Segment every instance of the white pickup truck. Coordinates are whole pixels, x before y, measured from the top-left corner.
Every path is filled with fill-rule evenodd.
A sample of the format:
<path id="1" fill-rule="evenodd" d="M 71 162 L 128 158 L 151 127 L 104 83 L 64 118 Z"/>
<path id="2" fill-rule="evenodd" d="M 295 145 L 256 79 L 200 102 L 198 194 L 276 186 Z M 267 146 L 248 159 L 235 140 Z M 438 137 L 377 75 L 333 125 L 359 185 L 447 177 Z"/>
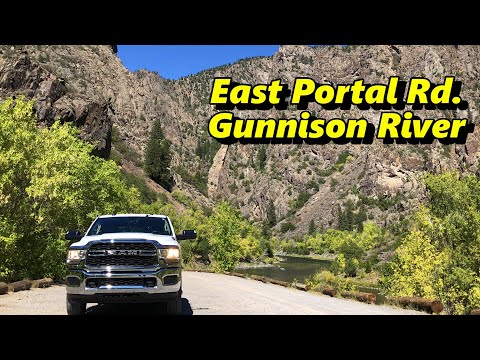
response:
<path id="1" fill-rule="evenodd" d="M 134 214 L 115 214 L 96 217 L 84 236 L 77 230 L 68 231 L 65 236 L 66 240 L 74 241 L 69 248 L 66 262 L 68 270 L 66 278 L 67 290 L 67 314 L 72 315 L 81 315 L 85 313 L 87 303 L 113 303 L 150 302 L 167 303 L 167 313 L 176 314 L 181 312 L 182 281 L 181 276 L 181 253 L 178 241 L 197 238 L 196 232 L 192 230 L 184 230 L 182 234 L 175 234 L 172 223 L 166 215 Z"/>

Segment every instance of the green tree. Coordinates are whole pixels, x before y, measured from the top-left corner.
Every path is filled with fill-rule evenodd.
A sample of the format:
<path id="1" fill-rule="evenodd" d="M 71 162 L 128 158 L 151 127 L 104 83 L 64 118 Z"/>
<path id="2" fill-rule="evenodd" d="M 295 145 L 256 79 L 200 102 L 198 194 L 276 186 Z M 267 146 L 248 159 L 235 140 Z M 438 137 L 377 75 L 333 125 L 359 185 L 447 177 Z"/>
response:
<path id="1" fill-rule="evenodd" d="M 270 199 L 268 203 L 267 209 L 266 211 L 267 221 L 267 225 L 270 227 L 272 227 L 276 225 L 277 221 L 274 203 L 273 200 Z"/>
<path id="2" fill-rule="evenodd" d="M 157 119 L 153 124 L 145 154 L 145 163 L 144 168 L 146 175 L 169 191 L 171 191 L 173 186 L 173 180 L 170 169 L 172 157 L 170 149 L 172 143 L 167 139 L 164 136 L 160 121 Z"/>
<path id="3" fill-rule="evenodd" d="M 292 231 L 296 229 L 296 226 L 292 223 L 289 221 L 282 223 L 280 227 L 280 231 L 281 233 L 285 233 L 289 231 Z"/>
<path id="4" fill-rule="evenodd" d="M 452 172 L 439 175 L 426 175 L 424 179 L 430 198 L 428 205 L 421 208 L 414 216 L 410 231 L 403 243 L 396 251 L 396 257 L 385 273 L 382 281 L 389 292 L 396 295 L 405 295 L 435 297 L 442 301 L 448 313 L 463 314 L 480 305 L 480 235 L 480 181 L 475 175 L 462 176 Z"/>
<path id="5" fill-rule="evenodd" d="M 228 203 L 224 202 L 217 205 L 213 214 L 210 218 L 209 224 L 212 229 L 212 236 L 210 240 L 211 251 L 213 258 L 215 261 L 214 265 L 217 269 L 225 271 L 232 271 L 236 266 L 241 257 L 242 253 L 240 245 L 240 233 L 241 223 L 240 216 L 237 209 L 232 208 Z"/>
<path id="6" fill-rule="evenodd" d="M 62 236 L 68 229 L 75 228 L 85 230 L 96 216 L 105 213 L 132 211 L 139 205 L 139 193 L 134 189 L 130 189 L 125 185 L 118 167 L 113 161 L 108 161 L 92 156 L 93 145 L 87 144 L 78 139 L 78 130 L 69 124 L 61 125 L 57 122 L 49 128 L 41 129 L 37 128 L 32 109 L 33 103 L 20 98 L 15 100 L 10 99 L 0 104 L 0 280 L 12 281 L 24 278 L 37 278 L 49 276 L 57 280 L 63 278 L 65 252 L 67 245 Z"/>
<path id="7" fill-rule="evenodd" d="M 308 234 L 308 235 L 312 236 L 315 235 L 317 229 L 316 228 L 316 227 L 314 219 L 311 219 L 310 223 L 309 221 Z"/>
<path id="8" fill-rule="evenodd" d="M 348 200 L 345 205 L 345 209 L 343 210 L 339 209 L 338 229 L 341 230 L 345 230 L 352 231 L 354 228 L 355 219 L 355 215 L 353 211 L 354 210 L 354 206 L 352 200 Z"/>
<path id="9" fill-rule="evenodd" d="M 261 145 L 257 153 L 257 161 L 259 169 L 262 170 L 264 169 L 266 160 L 267 160 L 266 146 L 265 145 Z"/>

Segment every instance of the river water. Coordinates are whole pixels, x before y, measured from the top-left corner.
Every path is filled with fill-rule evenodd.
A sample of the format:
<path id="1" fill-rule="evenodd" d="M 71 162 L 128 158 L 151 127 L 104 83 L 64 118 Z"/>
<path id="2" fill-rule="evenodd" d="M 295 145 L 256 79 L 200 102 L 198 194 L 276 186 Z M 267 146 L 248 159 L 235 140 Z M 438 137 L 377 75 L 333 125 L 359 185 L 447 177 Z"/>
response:
<path id="1" fill-rule="evenodd" d="M 281 262 L 275 264 L 271 267 L 248 268 L 235 270 L 241 273 L 245 273 L 251 275 L 255 275 L 264 276 L 287 282 L 292 282 L 296 280 L 297 282 L 304 283 L 306 278 L 310 277 L 320 270 L 328 270 L 332 261 L 288 256 L 280 256 Z"/>
<path id="2" fill-rule="evenodd" d="M 247 268 L 235 270 L 238 272 L 253 275 L 264 276 L 283 281 L 290 282 L 296 281 L 301 283 L 305 283 L 305 280 L 321 270 L 329 270 L 332 262 L 328 260 L 323 260 L 289 256 L 278 256 L 282 260 L 270 267 Z M 359 287 L 358 290 L 361 291 L 370 292 L 375 294 L 377 298 L 377 304 L 383 304 L 385 299 L 384 296 L 380 294 L 378 289 L 374 288 Z"/>

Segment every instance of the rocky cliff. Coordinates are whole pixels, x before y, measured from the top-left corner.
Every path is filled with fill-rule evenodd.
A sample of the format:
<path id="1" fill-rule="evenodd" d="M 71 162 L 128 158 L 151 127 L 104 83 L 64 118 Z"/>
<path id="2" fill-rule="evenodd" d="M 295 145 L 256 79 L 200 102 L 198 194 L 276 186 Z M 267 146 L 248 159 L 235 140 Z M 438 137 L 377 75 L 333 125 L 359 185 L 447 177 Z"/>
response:
<path id="1" fill-rule="evenodd" d="M 112 124 L 125 144 L 141 158 L 153 120 L 160 119 L 167 137 L 172 141 L 174 154 L 173 167 L 177 186 L 199 202 L 209 205 L 220 199 L 228 199 L 253 221 L 265 221 L 269 200 L 273 200 L 278 223 L 274 229 L 278 232 L 282 229 L 287 236 L 304 234 L 312 219 L 317 227 L 337 226 L 339 216 L 348 204 L 354 213 L 383 225 L 396 224 L 426 196 L 419 177 L 424 171 L 439 172 L 454 168 L 464 172 L 478 172 L 479 129 L 469 136 L 465 145 L 388 145 L 376 142 L 372 145 L 236 145 L 221 146 L 208 135 L 207 123 L 216 110 L 208 103 L 213 77 L 228 76 L 241 83 L 265 83 L 279 78 L 291 86 L 296 76 L 310 76 L 318 82 L 347 83 L 363 78 L 366 83 L 386 83 L 389 76 L 397 75 L 404 79 L 416 76 L 424 76 L 435 82 L 441 82 L 444 76 L 453 75 L 463 82 L 462 97 L 469 102 L 470 108 L 464 111 L 415 111 L 421 117 L 467 117 L 477 123 L 480 105 L 480 46 L 282 46 L 274 56 L 253 58 L 209 70 L 174 81 L 163 79 L 158 74 L 142 70 L 132 73 L 125 68 L 111 46 L 1 46 L 0 51 L 0 96 L 23 93 L 36 99 L 36 109 L 39 120 L 48 124 L 58 117 L 65 121 L 72 121 L 81 126 L 83 138 L 96 144 L 99 156 L 109 155 Z M 349 111 L 337 110 L 327 112 L 318 106 L 309 107 L 319 117 L 366 118 L 374 122 L 379 112 L 354 109 Z M 240 118 L 285 117 L 298 118 L 298 112 L 293 106 L 283 111 L 235 111 Z"/>

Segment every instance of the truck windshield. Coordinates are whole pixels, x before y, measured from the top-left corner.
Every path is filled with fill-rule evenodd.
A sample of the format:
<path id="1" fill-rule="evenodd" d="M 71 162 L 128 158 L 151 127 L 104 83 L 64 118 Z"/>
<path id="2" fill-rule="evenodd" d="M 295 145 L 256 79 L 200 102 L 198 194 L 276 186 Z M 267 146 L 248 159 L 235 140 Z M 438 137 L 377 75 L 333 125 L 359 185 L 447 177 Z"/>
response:
<path id="1" fill-rule="evenodd" d="M 86 236 L 99 235 L 110 233 L 131 233 L 135 232 L 156 234 L 161 235 L 172 235 L 172 233 L 168 222 L 165 218 L 153 217 L 112 217 L 110 218 L 98 218 L 88 232 Z"/>

